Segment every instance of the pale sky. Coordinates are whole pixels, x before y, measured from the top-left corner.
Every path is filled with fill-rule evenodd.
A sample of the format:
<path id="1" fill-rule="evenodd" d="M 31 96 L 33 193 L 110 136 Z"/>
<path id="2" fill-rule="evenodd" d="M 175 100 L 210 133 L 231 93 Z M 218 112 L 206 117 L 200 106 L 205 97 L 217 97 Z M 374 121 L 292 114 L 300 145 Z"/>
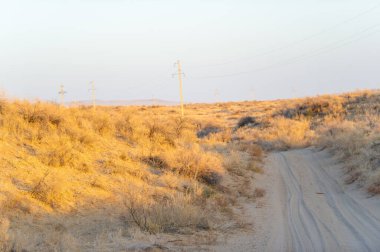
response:
<path id="1" fill-rule="evenodd" d="M 380 89 L 380 2 L 376 0 L 216 0 L 100 0 L 0 0 L 0 87 L 11 97 L 56 100 L 60 83 L 64 84 L 67 92 L 66 99 L 70 101 L 90 99 L 89 82 L 94 80 L 97 90 L 97 98 L 104 100 L 161 99 L 177 101 L 179 94 L 178 81 L 171 75 L 176 71 L 173 64 L 177 59 L 181 60 L 184 74 L 184 97 L 187 102 L 210 102 L 219 101 L 285 98 L 350 91 L 357 89 Z"/>

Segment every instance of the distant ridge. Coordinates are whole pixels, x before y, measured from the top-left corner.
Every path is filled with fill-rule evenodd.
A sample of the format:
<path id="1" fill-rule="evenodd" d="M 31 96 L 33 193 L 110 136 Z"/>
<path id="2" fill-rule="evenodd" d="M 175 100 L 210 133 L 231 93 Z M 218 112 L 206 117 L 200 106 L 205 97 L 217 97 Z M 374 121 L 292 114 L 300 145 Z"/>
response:
<path id="1" fill-rule="evenodd" d="M 140 100 L 96 100 L 96 105 L 105 106 L 151 106 L 155 105 L 164 106 L 172 106 L 180 104 L 178 103 L 180 102 L 171 101 L 156 99 L 142 99 Z M 83 100 L 85 101 L 80 101 L 70 102 L 69 105 L 74 105 L 72 106 L 79 105 L 92 105 L 92 101 L 88 100 Z"/>

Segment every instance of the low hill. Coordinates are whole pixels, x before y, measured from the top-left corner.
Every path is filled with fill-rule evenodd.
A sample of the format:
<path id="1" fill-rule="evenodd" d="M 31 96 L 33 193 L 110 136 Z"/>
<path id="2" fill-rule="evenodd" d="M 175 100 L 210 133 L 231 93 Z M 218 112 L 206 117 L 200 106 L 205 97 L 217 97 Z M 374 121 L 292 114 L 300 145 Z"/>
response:
<path id="1" fill-rule="evenodd" d="M 211 244 L 219 235 L 233 229 L 243 228 L 246 223 L 236 214 L 244 204 L 251 204 L 266 193 L 256 186 L 253 177 L 264 172 L 261 164 L 264 150 L 266 152 L 315 146 L 328 149 L 345 165 L 346 183 L 355 183 L 372 195 L 380 194 L 379 146 L 380 136 L 380 93 L 375 90 L 338 95 L 287 100 L 235 102 L 211 104 L 189 104 L 185 106 L 185 117 L 181 119 L 178 106 L 140 106 L 123 107 L 115 101 L 105 103 L 94 110 L 89 106 L 61 107 L 52 103 L 0 100 L 0 251 L 76 251 L 116 251 L 123 250 L 132 244 L 143 244 L 148 240 L 161 238 L 167 241 L 192 239 L 187 244 Z"/>
<path id="2" fill-rule="evenodd" d="M 140 100 L 96 100 L 96 104 L 102 106 L 155 106 L 153 105 L 162 106 L 174 106 L 180 104 L 178 103 L 179 102 L 156 99 L 144 99 Z M 72 102 L 68 104 L 70 105 L 92 105 L 92 101 L 88 100 L 83 101 Z"/>

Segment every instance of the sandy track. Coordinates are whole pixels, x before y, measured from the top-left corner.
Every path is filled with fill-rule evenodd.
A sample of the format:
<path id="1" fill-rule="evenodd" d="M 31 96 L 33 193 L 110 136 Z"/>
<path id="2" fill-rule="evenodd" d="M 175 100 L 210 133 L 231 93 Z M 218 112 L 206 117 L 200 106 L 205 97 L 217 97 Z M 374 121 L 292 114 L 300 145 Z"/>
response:
<path id="1" fill-rule="evenodd" d="M 253 228 L 244 232 L 239 231 L 224 237 L 214 246 L 206 246 L 205 251 L 246 251 L 273 252 L 298 251 L 307 252 L 311 251 L 342 252 L 363 252 L 367 251 L 380 252 L 380 197 L 369 197 L 368 194 L 354 185 L 346 185 L 343 181 L 344 174 L 341 165 L 326 151 L 318 151 L 313 148 L 270 153 L 266 159 L 264 175 L 258 175 L 252 182 L 252 186 L 266 189 L 266 196 L 256 201 L 247 201 L 240 205 L 241 219 L 248 223 L 253 223 Z"/>
<path id="2" fill-rule="evenodd" d="M 269 172 L 268 192 L 268 205 L 261 224 L 263 228 L 258 230 L 257 239 L 262 239 L 256 247 L 258 250 L 277 251 L 380 251 L 380 211 L 379 204 L 366 204 L 366 199 L 357 195 L 349 190 L 343 190 L 344 185 L 339 180 L 331 167 L 334 166 L 326 152 L 317 152 L 312 149 L 304 149 L 270 154 L 267 160 L 267 168 Z"/>

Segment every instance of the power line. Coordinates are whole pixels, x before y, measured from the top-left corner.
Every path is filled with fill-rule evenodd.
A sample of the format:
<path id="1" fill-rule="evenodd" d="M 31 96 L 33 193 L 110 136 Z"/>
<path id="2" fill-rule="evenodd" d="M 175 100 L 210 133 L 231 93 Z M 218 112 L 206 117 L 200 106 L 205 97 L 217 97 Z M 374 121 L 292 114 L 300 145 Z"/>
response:
<path id="1" fill-rule="evenodd" d="M 338 23 L 335 24 L 311 35 L 289 43 L 285 45 L 273 48 L 263 52 L 252 55 L 250 57 L 246 57 L 233 60 L 226 61 L 221 63 L 205 65 L 190 66 L 189 68 L 198 68 L 215 67 L 227 65 L 233 63 L 234 63 L 251 60 L 259 56 L 264 56 L 269 55 L 281 50 L 293 47 L 294 46 L 310 40 L 315 38 L 340 26 L 355 20 L 375 10 L 380 7 L 380 2 L 372 7 Z"/>
<path id="2" fill-rule="evenodd" d="M 380 30 L 376 30 L 375 32 L 367 34 L 367 36 L 362 36 L 356 37 L 360 35 L 380 26 L 380 24 L 375 24 L 377 25 L 372 26 L 361 31 L 343 40 L 332 43 L 328 46 L 323 47 L 316 49 L 317 53 L 313 52 L 314 53 L 308 53 L 295 57 L 276 63 L 271 65 L 250 70 L 246 71 L 237 72 L 228 74 L 208 76 L 194 77 L 190 77 L 190 79 L 198 79 L 196 80 L 205 79 L 209 79 L 229 77 L 241 75 L 248 74 L 255 72 L 273 68 L 282 66 L 283 65 L 287 65 L 296 62 L 301 59 L 305 59 L 317 56 L 318 55 L 338 49 L 357 41 L 361 40 L 380 31 Z M 358 37 L 356 39 L 352 39 L 352 38 Z"/>

